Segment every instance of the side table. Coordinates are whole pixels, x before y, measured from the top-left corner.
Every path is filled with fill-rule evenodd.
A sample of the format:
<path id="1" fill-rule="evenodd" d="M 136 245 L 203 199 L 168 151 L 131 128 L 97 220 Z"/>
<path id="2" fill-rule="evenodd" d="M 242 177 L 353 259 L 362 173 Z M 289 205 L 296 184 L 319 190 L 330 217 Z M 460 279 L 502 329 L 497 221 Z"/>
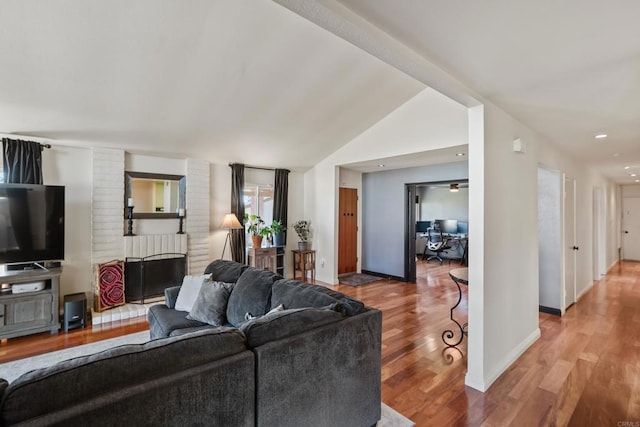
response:
<path id="1" fill-rule="evenodd" d="M 307 280 L 307 273 L 311 271 L 311 280 L 315 281 L 315 250 L 292 250 L 293 256 L 293 279 Z M 297 274 L 299 271 L 301 275 L 299 278 Z"/>

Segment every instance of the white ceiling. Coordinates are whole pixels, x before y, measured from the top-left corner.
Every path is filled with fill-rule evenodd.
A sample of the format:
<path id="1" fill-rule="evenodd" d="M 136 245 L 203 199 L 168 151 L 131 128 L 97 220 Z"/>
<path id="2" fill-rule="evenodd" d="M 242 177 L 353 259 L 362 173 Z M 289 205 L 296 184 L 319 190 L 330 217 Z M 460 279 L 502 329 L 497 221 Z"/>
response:
<path id="1" fill-rule="evenodd" d="M 39 136 L 63 144 L 111 146 L 147 153 L 185 154 L 219 162 L 240 161 L 253 165 L 306 169 L 336 150 L 426 87 L 425 85 L 276 3 L 266 0 L 110 0 L 0 0 L 0 133 Z M 640 40 L 637 29 L 640 3 L 634 0 L 604 2 L 577 0 L 528 2 L 416 0 L 320 0 L 324 3 L 342 4 L 380 30 L 417 52 L 571 153 L 620 182 L 633 182 L 623 166 L 640 166 Z M 596 142 L 594 135 L 603 131 L 609 138 Z"/>
<path id="2" fill-rule="evenodd" d="M 397 40 L 438 65 L 473 89 L 583 161 L 598 167 L 603 173 L 619 182 L 632 183 L 636 180 L 628 175 L 633 168 L 640 176 L 640 34 L 638 27 L 640 4 L 637 0 L 616 0 L 604 2 L 592 0 L 486 1 L 464 0 L 453 1 L 445 0 L 337 0 L 352 11 Z M 593 139 L 599 133 L 607 134 L 608 138 L 601 140 Z M 636 166 L 625 171 L 624 166 Z"/>
<path id="3" fill-rule="evenodd" d="M 170 0 L 55 0 L 0 0 L 0 133 L 41 137 L 67 144 L 125 147 L 131 151 L 187 154 L 219 162 L 242 161 L 250 165 L 306 169 L 317 163 L 425 88 L 423 84 L 273 2 L 262 0 L 191 0 L 186 2 Z"/>

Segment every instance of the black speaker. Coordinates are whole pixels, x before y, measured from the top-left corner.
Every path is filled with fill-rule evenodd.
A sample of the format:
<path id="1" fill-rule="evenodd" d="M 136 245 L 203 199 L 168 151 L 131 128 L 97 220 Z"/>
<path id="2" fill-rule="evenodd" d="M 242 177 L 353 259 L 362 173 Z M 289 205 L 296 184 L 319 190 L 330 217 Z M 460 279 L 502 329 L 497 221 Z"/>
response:
<path id="1" fill-rule="evenodd" d="M 87 301 L 85 293 L 68 294 L 64 296 L 64 310 L 63 327 L 65 332 L 67 332 L 71 329 L 80 328 L 84 328 L 86 324 Z"/>

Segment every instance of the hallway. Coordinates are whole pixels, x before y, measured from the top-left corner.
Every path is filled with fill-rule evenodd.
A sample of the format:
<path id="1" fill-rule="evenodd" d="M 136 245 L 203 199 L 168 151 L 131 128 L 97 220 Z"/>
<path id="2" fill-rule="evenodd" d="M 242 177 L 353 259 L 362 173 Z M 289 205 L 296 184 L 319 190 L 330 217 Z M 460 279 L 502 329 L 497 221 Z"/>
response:
<path id="1" fill-rule="evenodd" d="M 451 327 L 448 308 L 457 300 L 457 290 L 448 276 L 448 271 L 458 266 L 443 264 L 418 262 L 418 284 L 410 284 L 387 280 L 356 288 L 337 286 L 333 288 L 356 297 L 383 310 L 382 389 L 383 401 L 416 422 L 418 426 L 450 426 L 454 425 L 487 426 L 619 426 L 618 422 L 640 423 L 640 263 L 624 262 L 616 264 L 603 279 L 598 282 L 562 317 L 540 313 L 541 338 L 524 353 L 484 394 L 465 386 L 467 339 L 456 349 L 446 351 L 440 336 L 443 330 Z M 466 294 L 457 315 L 464 320 L 466 311 Z"/>

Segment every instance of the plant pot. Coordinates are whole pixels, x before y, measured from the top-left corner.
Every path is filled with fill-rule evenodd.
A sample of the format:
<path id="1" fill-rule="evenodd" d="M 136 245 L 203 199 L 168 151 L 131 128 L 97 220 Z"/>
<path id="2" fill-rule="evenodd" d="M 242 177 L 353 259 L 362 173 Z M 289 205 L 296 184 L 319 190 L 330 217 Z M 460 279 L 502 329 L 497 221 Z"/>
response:
<path id="1" fill-rule="evenodd" d="M 283 232 L 279 233 L 277 233 L 273 235 L 273 246 L 284 246 L 285 244 L 285 233 Z"/>
<path id="2" fill-rule="evenodd" d="M 253 245 L 253 248 L 260 248 L 262 244 L 263 236 L 251 236 Z"/>
<path id="3" fill-rule="evenodd" d="M 300 251 L 304 251 L 309 250 L 310 246 L 310 242 L 298 242 L 298 250 Z"/>

